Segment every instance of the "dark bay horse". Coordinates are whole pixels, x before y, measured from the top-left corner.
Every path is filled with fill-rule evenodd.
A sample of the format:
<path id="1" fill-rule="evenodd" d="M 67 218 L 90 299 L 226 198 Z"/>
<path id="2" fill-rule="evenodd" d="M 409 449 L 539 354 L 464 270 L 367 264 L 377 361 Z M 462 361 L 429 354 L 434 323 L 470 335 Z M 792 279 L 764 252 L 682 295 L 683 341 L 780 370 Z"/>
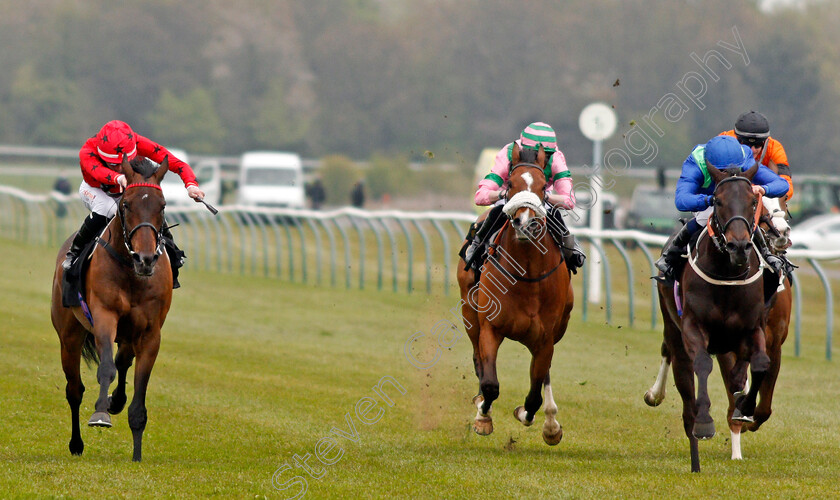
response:
<path id="1" fill-rule="evenodd" d="M 659 404 L 664 396 L 664 380 L 669 362 L 673 365 L 675 383 L 683 401 L 683 419 L 685 432 L 690 442 L 692 472 L 700 472 L 698 439 L 709 439 L 715 435 L 714 423 L 709 411 L 711 403 L 708 394 L 707 381 L 713 365 L 711 354 L 717 355 L 730 403 L 728 419 L 733 437 L 733 458 L 740 458 L 740 443 L 735 457 L 736 434 L 740 436 L 740 422 L 755 422 L 757 395 L 767 379 L 769 385 L 775 384 L 775 374 L 771 371 L 774 364 L 768 355 L 768 332 L 772 333 L 773 349 L 780 348 L 787 330 L 787 321 L 781 322 L 773 328 L 767 328 L 768 310 L 765 302 L 763 265 L 758 251 L 753 247 L 752 238 L 761 210 L 758 206 L 759 200 L 753 195 L 751 179 L 759 168 L 757 164 L 745 172 L 721 171 L 709 165 L 709 171 L 716 185 L 708 232 L 703 231 L 680 277 L 679 296 L 683 314 L 679 315 L 674 285 L 658 283 L 658 291 L 664 322 L 663 361 L 657 382 L 644 398 L 651 405 Z M 750 371 L 753 384 L 744 395 L 747 367 Z M 783 299 L 777 299 L 780 309 L 776 314 L 782 316 Z M 695 396 L 695 374 L 697 378 L 697 391 Z M 776 334 L 777 329 L 784 330 L 784 334 Z"/>
<path id="2" fill-rule="evenodd" d="M 80 373 L 80 357 L 99 363 L 97 374 L 99 392 L 89 426 L 112 427 L 110 415 L 121 412 L 126 402 L 126 374 L 135 357 L 134 395 L 128 410 L 128 419 L 133 437 L 133 461 L 141 461 L 142 436 L 147 420 L 145 400 L 148 381 L 159 350 L 161 329 L 171 304 L 172 292 L 172 273 L 161 238 L 165 201 L 159 183 L 169 167 L 167 158 L 156 171 L 149 160 L 137 158 L 130 164 L 123 162 L 121 169 L 129 183 L 118 203 L 117 215 L 111 220 L 93 252 L 86 272 L 84 292 L 92 322 L 80 307 L 64 307 L 62 303 L 62 262 L 72 239 L 72 235 L 61 248 L 58 254 L 53 282 L 51 317 L 61 343 L 61 360 L 66 379 L 66 397 L 71 409 L 72 420 L 70 452 L 75 455 L 82 454 L 84 447 L 79 424 L 79 411 L 84 389 Z M 109 398 L 108 388 L 118 373 L 120 379 L 113 393 Z M 115 357 L 112 350 L 115 342 L 119 345 Z"/>
<path id="3" fill-rule="evenodd" d="M 479 393 L 473 400 L 477 407 L 473 430 L 480 435 L 489 435 L 493 430 L 491 406 L 499 394 L 496 364 L 498 350 L 505 337 L 524 344 L 531 353 L 530 389 L 523 405 L 514 409 L 514 418 L 529 427 L 543 402 L 542 389 L 545 389 L 545 423 L 543 427 L 543 439 L 551 446 L 562 440 L 562 428 L 555 418 L 557 407 L 552 395 L 549 373 L 555 344 L 562 338 L 567 328 L 573 304 L 570 274 L 562 258 L 561 249 L 555 244 L 546 227 L 546 215 L 543 207 L 546 185 L 544 170 L 547 156 L 542 148 L 537 151 L 521 150 L 516 144 L 513 149 L 510 176 L 510 198 L 504 209 L 509 218 L 497 238 L 494 250 L 482 267 L 479 282 L 475 284 L 475 275 L 472 269 L 466 271 L 464 259 L 460 259 L 457 276 L 461 292 L 463 321 L 473 346 L 475 371 L 479 381 Z"/>

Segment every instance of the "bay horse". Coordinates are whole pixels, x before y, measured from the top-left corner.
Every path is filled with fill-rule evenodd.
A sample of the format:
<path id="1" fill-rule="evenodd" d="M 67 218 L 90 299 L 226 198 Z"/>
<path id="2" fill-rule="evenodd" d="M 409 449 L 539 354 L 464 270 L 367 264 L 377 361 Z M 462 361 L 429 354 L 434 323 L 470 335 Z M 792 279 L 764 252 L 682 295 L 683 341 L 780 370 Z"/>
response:
<path id="1" fill-rule="evenodd" d="M 74 235 L 65 242 L 58 253 L 53 281 L 51 319 L 61 343 L 61 360 L 66 379 L 66 397 L 70 407 L 72 420 L 69 448 L 72 455 L 81 455 L 84 449 L 79 423 L 79 410 L 85 388 L 80 375 L 80 359 L 98 363 L 97 378 L 99 390 L 94 412 L 88 422 L 89 426 L 112 427 L 110 414 L 120 414 L 126 402 L 126 378 L 128 369 L 135 358 L 134 395 L 128 410 L 128 421 L 133 435 L 133 460 L 140 462 L 142 454 L 142 436 L 147 422 L 146 393 L 149 378 L 159 350 L 161 329 L 171 304 L 172 292 L 172 274 L 161 236 L 165 203 L 160 181 L 168 169 L 168 158 L 156 169 L 147 159 L 138 157 L 129 164 L 124 160 L 120 168 L 128 183 L 118 203 L 117 213 L 98 240 L 86 271 L 84 292 L 89 311 L 89 319 L 81 307 L 64 307 L 62 301 L 62 262 Z M 107 392 L 116 375 L 120 377 L 111 397 Z M 113 345 L 116 341 L 118 348 L 114 358 Z"/>
<path id="2" fill-rule="evenodd" d="M 464 325 L 472 343 L 475 372 L 479 382 L 479 394 L 472 400 L 477 409 L 473 430 L 480 435 L 489 435 L 494 430 L 490 407 L 500 394 L 496 365 L 498 349 L 505 337 L 527 346 L 532 356 L 530 371 L 530 388 L 523 405 L 514 410 L 514 417 L 525 426 L 530 426 L 543 402 L 542 388 L 545 392 L 543 439 L 548 445 L 556 445 L 562 438 L 562 428 L 556 419 L 557 408 L 551 388 L 549 374 L 555 344 L 562 338 L 567 328 L 574 301 L 570 275 L 560 249 L 549 233 L 543 205 L 547 183 L 545 178 L 546 154 L 542 146 L 538 151 L 522 150 L 515 144 L 513 148 L 509 184 L 510 197 L 504 209 L 508 219 L 491 248 L 491 254 L 482 267 L 478 284 L 473 269 L 465 269 L 465 261 L 460 259 L 457 277 L 460 289 Z"/>
<path id="3" fill-rule="evenodd" d="M 727 416 L 732 438 L 732 459 L 740 459 L 740 432 L 744 422 L 753 432 L 769 417 L 773 391 L 780 366 L 781 346 L 787 336 L 791 303 L 790 282 L 786 280 L 784 289 L 765 302 L 764 264 L 751 239 L 762 210 L 752 192 L 751 180 L 759 168 L 756 164 L 746 172 L 720 171 L 709 165 L 709 171 L 716 184 L 712 216 L 697 242 L 696 255 L 689 255 L 689 263 L 680 274 L 680 285 L 658 283 L 658 293 L 664 321 L 662 360 L 657 380 L 645 395 L 645 402 L 653 407 L 660 404 L 664 397 L 668 366 L 672 364 L 675 382 L 683 401 L 683 424 L 690 443 L 692 472 L 700 472 L 698 440 L 714 437 L 714 424 L 709 412 L 711 403 L 707 392 L 707 380 L 712 368 L 711 354 L 717 355 L 729 402 Z M 752 384 L 747 390 L 747 366 L 752 377 Z M 677 294 L 680 298 L 682 314 L 678 311 Z M 696 374 L 698 383 L 696 397 L 694 379 Z M 755 405 L 760 392 L 761 405 Z"/>

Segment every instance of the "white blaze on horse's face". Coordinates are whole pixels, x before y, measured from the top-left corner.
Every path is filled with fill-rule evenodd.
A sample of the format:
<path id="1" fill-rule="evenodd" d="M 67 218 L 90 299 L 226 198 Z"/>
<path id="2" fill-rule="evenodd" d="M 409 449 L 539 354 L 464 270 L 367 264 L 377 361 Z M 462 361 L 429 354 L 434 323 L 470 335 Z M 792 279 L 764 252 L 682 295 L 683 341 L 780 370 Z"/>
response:
<path id="1" fill-rule="evenodd" d="M 532 191 L 532 187 L 534 180 L 532 175 L 528 172 L 527 172 L 522 175 L 523 180 L 526 182 L 527 189 L 528 191 Z"/>

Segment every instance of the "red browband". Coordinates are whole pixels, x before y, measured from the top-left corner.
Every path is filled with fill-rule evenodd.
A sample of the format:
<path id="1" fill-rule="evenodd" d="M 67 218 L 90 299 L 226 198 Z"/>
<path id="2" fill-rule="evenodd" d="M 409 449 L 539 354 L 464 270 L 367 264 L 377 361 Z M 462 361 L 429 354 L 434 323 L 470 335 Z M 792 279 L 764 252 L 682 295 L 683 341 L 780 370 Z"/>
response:
<path id="1" fill-rule="evenodd" d="M 133 187 L 146 187 L 155 188 L 159 190 L 163 190 L 162 189 L 159 184 L 145 183 L 134 183 L 127 186 L 126 185 L 126 190 Z"/>

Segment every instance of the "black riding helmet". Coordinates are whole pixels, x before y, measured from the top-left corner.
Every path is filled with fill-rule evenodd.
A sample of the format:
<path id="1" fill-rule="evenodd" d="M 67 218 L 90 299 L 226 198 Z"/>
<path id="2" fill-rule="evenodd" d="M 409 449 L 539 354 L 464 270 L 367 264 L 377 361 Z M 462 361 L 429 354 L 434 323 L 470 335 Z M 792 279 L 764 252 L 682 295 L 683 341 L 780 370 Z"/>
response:
<path id="1" fill-rule="evenodd" d="M 763 144 L 770 134 L 770 129 L 768 119 L 762 114 L 754 111 L 750 111 L 741 114 L 736 121 L 734 129 L 735 134 L 740 143 L 750 145 L 758 146 Z"/>

